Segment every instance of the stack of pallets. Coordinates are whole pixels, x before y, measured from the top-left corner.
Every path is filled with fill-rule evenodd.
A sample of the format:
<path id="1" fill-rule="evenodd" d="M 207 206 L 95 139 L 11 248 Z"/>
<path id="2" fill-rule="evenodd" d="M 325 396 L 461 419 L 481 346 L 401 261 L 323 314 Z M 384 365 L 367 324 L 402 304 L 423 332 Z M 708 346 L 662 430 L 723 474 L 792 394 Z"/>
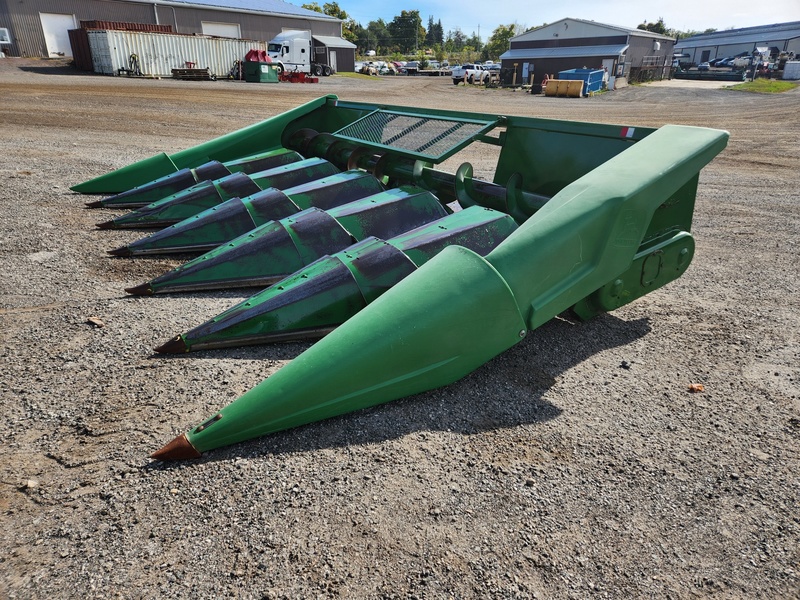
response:
<path id="1" fill-rule="evenodd" d="M 173 78 L 183 80 L 204 80 L 211 81 L 217 78 L 211 73 L 209 68 L 173 68 L 171 70 Z"/>

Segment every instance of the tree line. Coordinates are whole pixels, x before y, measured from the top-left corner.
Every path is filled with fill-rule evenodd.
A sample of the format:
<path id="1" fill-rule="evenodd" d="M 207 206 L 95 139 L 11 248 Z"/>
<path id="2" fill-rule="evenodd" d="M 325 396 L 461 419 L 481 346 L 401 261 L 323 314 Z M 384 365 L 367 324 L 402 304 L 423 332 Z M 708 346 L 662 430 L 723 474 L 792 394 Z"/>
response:
<path id="1" fill-rule="evenodd" d="M 425 26 L 418 10 L 403 10 L 389 22 L 382 19 L 371 21 L 365 26 L 355 21 L 335 2 L 329 2 L 320 6 L 317 2 L 302 4 L 302 7 L 335 17 L 343 21 L 343 37 L 357 46 L 357 53 L 364 55 L 368 51 L 375 51 L 377 55 L 391 57 L 426 56 L 435 58 L 440 61 L 446 58 L 456 57 L 466 60 L 497 60 L 502 53 L 508 50 L 510 38 L 524 31 L 518 24 L 502 25 L 495 29 L 485 45 L 475 31 L 468 35 L 459 28 L 445 31 L 440 19 L 436 21 L 431 15 Z"/>

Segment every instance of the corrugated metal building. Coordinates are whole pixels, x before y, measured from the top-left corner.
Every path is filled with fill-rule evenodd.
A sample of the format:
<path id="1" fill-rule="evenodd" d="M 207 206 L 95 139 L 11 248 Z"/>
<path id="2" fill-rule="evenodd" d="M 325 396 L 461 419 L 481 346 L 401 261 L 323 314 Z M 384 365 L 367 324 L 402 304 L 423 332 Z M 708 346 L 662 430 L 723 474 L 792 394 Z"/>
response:
<path id="1" fill-rule="evenodd" d="M 776 56 L 782 53 L 800 55 L 800 21 L 728 30 L 695 36 L 680 40 L 675 47 L 676 52 L 682 55 L 682 61 L 696 64 L 720 58 L 732 57 L 744 53 L 752 55 L 754 51 L 761 53 L 763 49 Z"/>
<path id="2" fill-rule="evenodd" d="M 500 56 L 502 69 L 507 73 L 516 71 L 518 83 L 540 83 L 545 75 L 576 68 L 606 68 L 610 78 L 659 79 L 669 75 L 675 39 L 647 31 L 570 18 L 565 19 L 534 29 L 511 39 L 509 50 Z"/>
<path id="3" fill-rule="evenodd" d="M 161 25 L 171 25 L 176 33 L 213 35 L 223 37 L 268 41 L 285 29 L 309 30 L 313 35 L 341 37 L 341 20 L 278 0 L 23 0 L 0 0 L 0 26 L 10 30 L 11 44 L 4 46 L 4 52 L 9 56 L 42 57 L 72 56 L 67 30 L 80 28 L 80 21 L 100 20 Z"/>

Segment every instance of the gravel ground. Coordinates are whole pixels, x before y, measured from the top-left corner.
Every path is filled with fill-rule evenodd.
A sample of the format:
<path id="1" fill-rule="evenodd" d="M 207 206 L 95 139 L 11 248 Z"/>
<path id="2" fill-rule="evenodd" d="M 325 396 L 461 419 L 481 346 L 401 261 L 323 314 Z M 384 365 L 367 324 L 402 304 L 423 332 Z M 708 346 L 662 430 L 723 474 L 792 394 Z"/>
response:
<path id="1" fill-rule="evenodd" d="M 589 99 L 551 99 L 508 91 L 455 87 L 448 79 L 396 78 L 365 81 L 334 77 L 313 85 L 135 80 L 78 74 L 55 62 L 0 59 L 0 201 L 0 327 L 0 400 L 4 417 L 0 435 L 0 598 L 328 598 L 691 598 L 800 598 L 800 363 L 797 331 L 800 137 L 800 90 L 773 96 L 749 95 L 710 86 L 635 86 Z M 724 128 L 731 132 L 730 146 L 701 175 L 695 218 L 697 254 L 686 276 L 627 307 L 584 324 L 557 318 L 464 380 L 441 390 L 210 453 L 199 460 L 170 466 L 148 460 L 148 453 L 247 390 L 303 350 L 303 343 L 209 352 L 172 359 L 152 356 L 152 347 L 216 314 L 245 296 L 235 293 L 135 298 L 122 292 L 180 263 L 173 259 L 112 259 L 104 251 L 140 237 L 140 232 L 98 231 L 93 224 L 118 213 L 88 209 L 69 186 L 161 151 L 174 152 L 326 94 L 354 100 L 647 126 L 676 123 Z M 491 176 L 492 155 L 468 154 L 479 175 Z M 703 383 L 704 393 L 689 394 L 690 383 Z"/>

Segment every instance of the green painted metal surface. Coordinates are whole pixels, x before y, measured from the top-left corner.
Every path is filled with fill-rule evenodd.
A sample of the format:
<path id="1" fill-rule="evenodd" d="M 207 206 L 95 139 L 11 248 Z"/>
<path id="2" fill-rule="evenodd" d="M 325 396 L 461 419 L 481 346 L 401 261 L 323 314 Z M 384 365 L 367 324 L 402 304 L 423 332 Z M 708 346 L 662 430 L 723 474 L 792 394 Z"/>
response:
<path id="1" fill-rule="evenodd" d="M 109 221 L 105 227 L 114 229 L 127 228 L 163 227 L 177 223 L 233 198 L 244 198 L 269 188 L 288 189 L 336 174 L 338 170 L 333 164 L 326 160 L 317 157 L 283 165 L 250 175 L 239 172 L 211 181 L 205 181 Z"/>
<path id="2" fill-rule="evenodd" d="M 390 150 L 394 153 L 415 159 L 436 162 L 441 162 L 454 154 L 477 138 L 486 134 L 497 126 L 501 121 L 500 117 L 484 118 L 469 118 L 462 114 L 458 116 L 435 115 L 407 111 L 378 109 L 335 132 L 335 137 L 347 140 L 379 150 Z"/>
<path id="3" fill-rule="evenodd" d="M 532 330 L 614 280 L 629 269 L 640 247 L 652 242 L 646 238 L 653 222 L 660 223 L 659 211 L 684 212 L 683 223 L 678 219 L 671 231 L 686 231 L 693 207 L 683 193 L 687 185 L 692 186 L 701 168 L 723 150 L 727 142 L 728 134 L 716 130 L 674 126 L 665 126 L 566 187 L 521 227 L 519 231 L 486 258 L 502 274 L 521 303 L 520 308 Z M 532 265 L 546 265 L 546 276 L 534 276 Z M 665 229 L 657 237 L 667 235 L 670 230 Z"/>
<path id="4" fill-rule="evenodd" d="M 154 156 L 93 179 L 71 187 L 74 192 L 93 194 L 104 194 L 124 192 L 136 186 L 148 183 L 156 179 L 164 177 L 181 170 L 165 152 Z"/>
<path id="5" fill-rule="evenodd" d="M 371 237 L 331 256 L 323 257 L 265 290 L 161 347 L 157 351 L 175 353 L 204 349 L 320 337 L 347 320 L 449 245 L 456 244 L 485 255 L 518 227 L 510 216 L 488 209 L 473 207 L 444 217 L 387 241 Z M 409 258 L 408 252 L 414 252 L 416 261 Z"/>
<path id="6" fill-rule="evenodd" d="M 149 282 L 149 293 L 223 289 L 234 287 L 249 287 L 270 285 L 325 255 L 343 250 L 358 240 L 371 235 L 380 235 L 387 237 L 410 230 L 443 217 L 448 212 L 432 194 L 413 188 L 400 188 L 375 194 L 325 211 L 312 208 L 276 221 L 270 221 Z"/>
<path id="7" fill-rule="evenodd" d="M 267 329 L 317 335 L 325 332 L 355 309 L 366 306 L 278 372 L 197 427 L 178 437 L 153 457 L 167 459 L 195 456 L 206 450 L 445 385 L 462 377 L 558 314 L 572 307 L 583 319 L 619 307 L 681 276 L 695 254 L 691 223 L 700 169 L 726 147 L 727 132 L 670 125 L 655 129 L 626 125 L 597 124 L 358 103 L 327 96 L 261 123 L 173 155 L 161 155 L 75 187 L 80 189 L 121 186 L 120 192 L 147 179 L 214 160 L 226 161 L 277 148 L 289 148 L 308 158 L 324 158 L 343 170 L 356 170 L 391 187 L 415 185 L 437 196 L 442 203 L 456 202 L 470 210 L 500 210 L 521 225 L 501 243 L 483 253 L 460 246 L 458 228 L 442 230 L 449 238 L 444 251 L 426 236 L 397 236 L 388 243 L 374 241 L 319 260 L 301 272 L 320 285 L 318 294 L 308 293 L 300 279 L 286 279 L 284 289 L 264 292 L 271 302 L 286 306 L 271 312 L 265 330 L 239 330 L 236 335 L 253 341 Z M 470 143 L 495 145 L 500 151 L 492 182 L 477 180 L 466 162 L 452 174 L 435 167 Z M 312 188 L 294 190 L 291 199 L 300 210 L 313 205 L 323 210 L 344 204 L 333 187 L 314 203 Z M 290 226 L 281 229 L 301 262 L 313 257 L 318 240 Z M 387 249 L 397 260 L 373 279 L 354 264 L 367 265 L 368 249 Z M 400 272 L 408 273 L 409 260 L 420 267 L 394 285 Z M 240 210 L 255 212 L 259 207 L 245 198 Z M 294 259 L 282 256 L 279 261 L 289 266 Z"/>
<path id="8" fill-rule="evenodd" d="M 116 170 L 72 187 L 73 191 L 84 193 L 118 193 L 146 183 L 184 168 L 193 168 L 212 160 L 224 162 L 271 150 L 281 149 L 281 136 L 289 123 L 325 105 L 332 97 L 322 97 L 261 122 L 176 153 L 169 155 L 163 153 Z"/>
<path id="9" fill-rule="evenodd" d="M 142 254 L 193 252 L 205 252 L 238 237 L 267 222 L 286 217 L 307 208 L 320 205 L 330 207 L 377 193 L 383 189 L 382 184 L 373 177 L 361 171 L 340 173 L 282 191 L 270 188 L 243 198 L 233 198 L 168 227 L 148 237 L 109 252 L 114 255 L 127 256 Z"/>
<path id="10" fill-rule="evenodd" d="M 110 255 L 129 256 L 197 252 L 205 252 L 251 230 L 261 224 L 288 216 L 302 210 L 287 195 L 278 190 L 269 189 L 243 199 L 234 198 L 148 236 L 122 247 L 109 251 Z"/>
<path id="11" fill-rule="evenodd" d="M 98 201 L 87 203 L 92 208 L 106 207 L 137 208 L 147 205 L 184 190 L 204 181 L 215 180 L 234 173 L 254 173 L 300 161 L 302 157 L 295 151 L 281 148 L 221 164 L 219 161 L 211 161 L 196 168 L 185 168 L 145 184 Z"/>
<path id="12" fill-rule="evenodd" d="M 727 133 L 712 130 L 665 126 L 566 187 L 486 257 L 452 245 L 268 379 L 218 413 L 207 425 L 189 430 L 183 438 L 198 452 L 442 386 L 458 379 L 512 345 L 550 318 L 595 294 L 592 307 L 602 306 L 601 288 L 622 278 L 621 289 L 631 286 L 634 295 L 660 283 L 659 278 L 664 269 L 648 263 L 668 249 L 663 245 L 645 239 L 655 215 L 663 207 L 668 210 L 705 164 L 726 146 Z M 680 257 L 689 232 L 675 232 L 676 249 L 668 252 Z M 642 273 L 638 278 L 624 276 L 629 271 Z"/>
<path id="13" fill-rule="evenodd" d="M 487 262 L 467 249 L 451 246 L 283 368 L 210 418 L 208 424 L 193 428 L 185 435 L 190 444 L 200 452 L 385 402 L 453 382 L 517 342 L 526 326 L 510 290 Z M 485 307 L 492 307 L 491 319 L 484 316 Z"/>

